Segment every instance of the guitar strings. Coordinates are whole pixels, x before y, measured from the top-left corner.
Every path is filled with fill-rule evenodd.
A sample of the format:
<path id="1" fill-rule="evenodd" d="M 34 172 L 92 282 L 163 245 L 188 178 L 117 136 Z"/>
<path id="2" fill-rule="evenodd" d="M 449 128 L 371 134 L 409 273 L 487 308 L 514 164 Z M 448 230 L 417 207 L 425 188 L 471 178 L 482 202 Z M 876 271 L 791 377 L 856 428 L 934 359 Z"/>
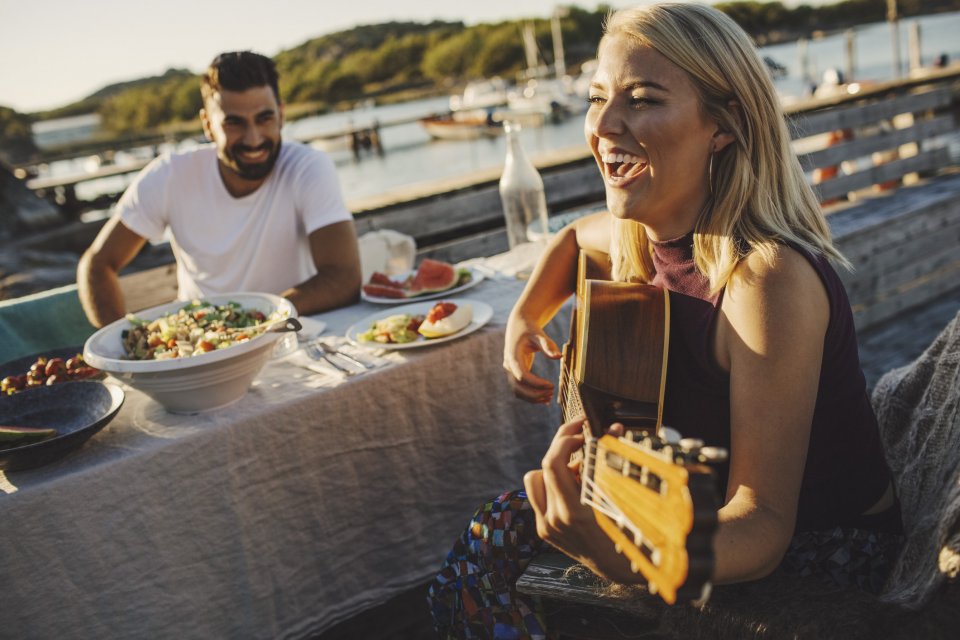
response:
<path id="1" fill-rule="evenodd" d="M 581 479 L 582 483 L 581 501 L 604 515 L 615 523 L 617 527 L 629 535 L 637 549 L 641 551 L 653 565 L 659 567 L 661 559 L 661 553 L 657 546 L 633 523 L 626 516 L 617 504 L 595 480 L 597 453 L 598 446 L 594 440 L 586 449 L 585 453 L 584 472 Z"/>

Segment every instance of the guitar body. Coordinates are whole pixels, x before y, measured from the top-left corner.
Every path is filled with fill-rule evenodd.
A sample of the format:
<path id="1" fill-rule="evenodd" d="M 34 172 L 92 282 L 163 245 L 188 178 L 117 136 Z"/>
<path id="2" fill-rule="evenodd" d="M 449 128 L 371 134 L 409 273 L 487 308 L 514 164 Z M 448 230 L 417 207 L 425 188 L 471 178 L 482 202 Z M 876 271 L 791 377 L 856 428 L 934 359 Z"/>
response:
<path id="1" fill-rule="evenodd" d="M 608 274 L 600 257 L 581 251 L 578 272 L 576 304 L 571 323 L 570 339 L 563 349 L 560 403 L 566 418 L 586 414 L 594 436 L 598 438 L 611 423 L 620 422 L 628 429 L 656 433 L 661 423 L 669 337 L 669 296 L 664 289 L 651 285 L 614 282 L 596 277 Z"/>
<path id="2" fill-rule="evenodd" d="M 611 282 L 602 256 L 581 252 L 575 305 L 568 344 L 564 345 L 560 387 L 560 403 L 567 421 L 583 414 L 587 417 L 581 477 L 583 502 L 593 507 L 599 524 L 631 563 L 632 569 L 646 579 L 651 592 L 659 594 L 667 604 L 704 597 L 713 569 L 712 541 L 716 526 L 719 503 L 712 469 L 704 463 L 726 453 L 691 440 L 668 442 L 664 436 L 662 417 L 669 339 L 669 292 L 653 285 Z M 626 435 L 619 438 L 603 434 L 615 421 L 624 424 Z"/>

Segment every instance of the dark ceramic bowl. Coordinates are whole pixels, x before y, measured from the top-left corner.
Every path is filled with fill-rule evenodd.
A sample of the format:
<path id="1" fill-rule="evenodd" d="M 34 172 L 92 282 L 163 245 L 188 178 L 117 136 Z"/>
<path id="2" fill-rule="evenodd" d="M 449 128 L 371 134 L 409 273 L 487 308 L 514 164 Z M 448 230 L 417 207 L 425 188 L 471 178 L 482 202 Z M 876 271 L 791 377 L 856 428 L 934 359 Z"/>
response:
<path id="1" fill-rule="evenodd" d="M 109 423 L 118 412 L 124 400 L 124 392 L 118 386 L 97 381 L 82 380 L 64 384 L 29 388 L 13 395 L 0 397 L 0 425 L 10 426 L 56 428 L 59 433 L 52 439 L 8 449 L 0 449 L 0 470 L 15 471 L 33 468 L 53 462 L 80 447 L 83 443 Z"/>

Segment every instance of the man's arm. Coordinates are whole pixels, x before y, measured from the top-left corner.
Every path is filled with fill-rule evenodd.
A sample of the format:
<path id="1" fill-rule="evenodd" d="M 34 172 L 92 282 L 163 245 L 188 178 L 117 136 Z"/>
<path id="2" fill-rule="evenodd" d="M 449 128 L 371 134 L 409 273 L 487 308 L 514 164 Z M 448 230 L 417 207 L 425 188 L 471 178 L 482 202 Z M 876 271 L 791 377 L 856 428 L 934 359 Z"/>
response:
<path id="1" fill-rule="evenodd" d="M 325 226 L 312 232 L 309 236 L 311 251 L 318 273 L 308 280 L 285 291 L 281 295 L 291 301 L 301 315 L 311 315 L 327 310 L 352 304 L 358 300 L 362 277 L 359 251 L 356 234 L 352 220 L 346 220 Z"/>
<path id="2" fill-rule="evenodd" d="M 81 303 L 89 321 L 96 327 L 102 327 L 124 316 L 126 311 L 118 274 L 137 254 L 146 242 L 143 237 L 133 232 L 120 221 L 119 217 L 112 217 L 104 226 L 92 244 L 80 259 L 77 275 L 78 291 Z"/>

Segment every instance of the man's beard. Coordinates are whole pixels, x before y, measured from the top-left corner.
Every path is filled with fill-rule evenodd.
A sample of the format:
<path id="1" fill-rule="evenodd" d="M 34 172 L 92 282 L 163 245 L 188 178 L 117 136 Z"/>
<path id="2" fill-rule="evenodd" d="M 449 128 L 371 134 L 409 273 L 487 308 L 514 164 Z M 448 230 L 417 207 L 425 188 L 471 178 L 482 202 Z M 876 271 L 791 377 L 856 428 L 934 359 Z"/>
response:
<path id="1" fill-rule="evenodd" d="M 223 150 L 222 159 L 224 165 L 242 179 L 253 181 L 264 179 L 269 175 L 277 161 L 282 142 L 278 139 L 275 143 L 270 140 L 255 148 L 249 147 L 240 143 L 235 144 L 231 148 Z M 265 161 L 257 163 L 246 163 L 238 159 L 242 152 L 268 150 L 269 154 Z"/>

